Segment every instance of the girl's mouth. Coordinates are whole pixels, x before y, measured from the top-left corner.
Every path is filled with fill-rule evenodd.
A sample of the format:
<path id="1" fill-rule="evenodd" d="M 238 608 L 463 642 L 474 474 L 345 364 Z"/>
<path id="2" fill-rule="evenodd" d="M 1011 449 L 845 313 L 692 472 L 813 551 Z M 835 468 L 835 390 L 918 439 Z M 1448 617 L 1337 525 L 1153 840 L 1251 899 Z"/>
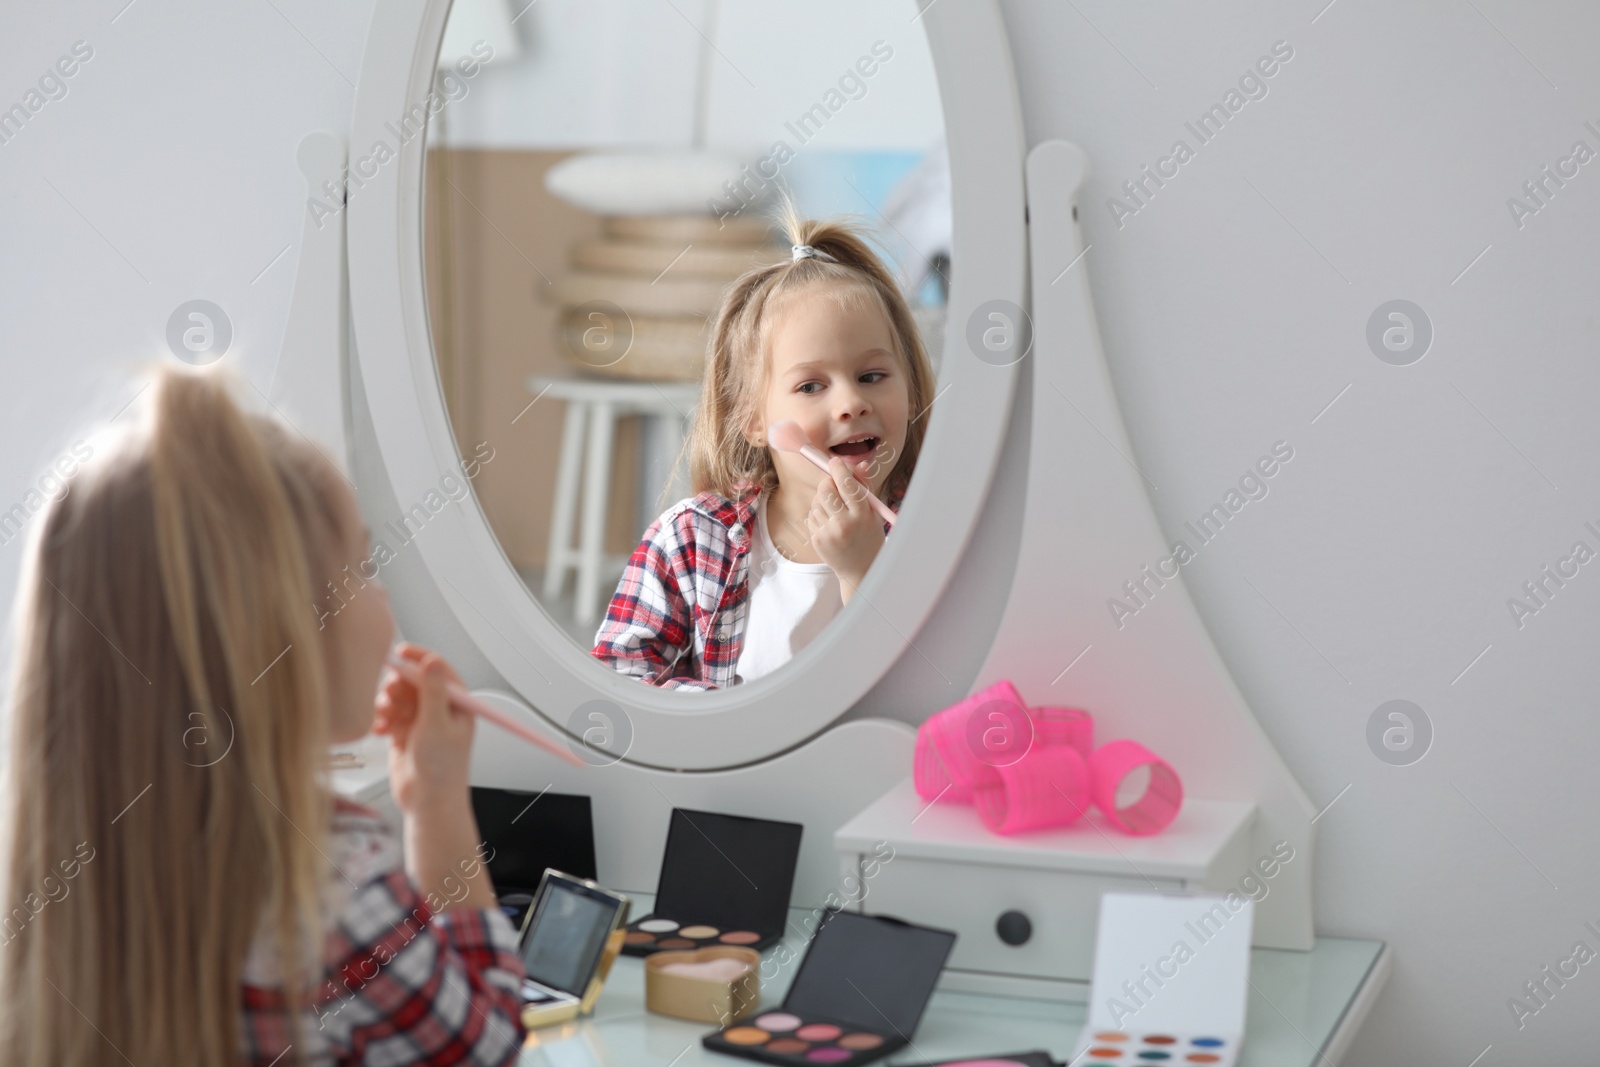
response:
<path id="1" fill-rule="evenodd" d="M 830 447 L 830 453 L 846 457 L 854 457 L 868 455 L 875 449 L 879 441 L 878 437 L 869 437 L 843 443 Z"/>

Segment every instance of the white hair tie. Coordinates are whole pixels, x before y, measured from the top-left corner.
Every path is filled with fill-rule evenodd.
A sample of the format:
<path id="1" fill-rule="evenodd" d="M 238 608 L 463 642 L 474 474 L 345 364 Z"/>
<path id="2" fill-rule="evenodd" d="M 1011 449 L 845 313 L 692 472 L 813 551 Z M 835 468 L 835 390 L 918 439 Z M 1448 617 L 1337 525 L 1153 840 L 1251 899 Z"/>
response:
<path id="1" fill-rule="evenodd" d="M 804 258 L 819 258 L 831 262 L 838 262 L 833 256 L 817 250 L 809 244 L 796 244 L 791 247 L 792 255 L 792 262 L 796 262 Z"/>

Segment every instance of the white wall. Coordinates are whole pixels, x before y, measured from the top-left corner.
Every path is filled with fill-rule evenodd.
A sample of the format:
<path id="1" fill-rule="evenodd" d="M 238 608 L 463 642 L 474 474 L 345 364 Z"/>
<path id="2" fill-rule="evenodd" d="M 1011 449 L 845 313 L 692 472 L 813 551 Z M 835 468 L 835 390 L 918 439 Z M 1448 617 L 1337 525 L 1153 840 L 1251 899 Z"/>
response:
<path id="1" fill-rule="evenodd" d="M 1097 170 L 1083 203 L 1089 267 L 1105 348 L 1140 467 L 1161 490 L 1152 495 L 1165 530 L 1176 538 L 1279 439 L 1296 455 L 1184 572 L 1226 662 L 1304 788 L 1320 806 L 1350 788 L 1321 819 L 1316 919 L 1319 932 L 1387 938 L 1396 952 L 1396 972 L 1351 1058 L 1357 1064 L 1466 1065 L 1492 1044 L 1480 1067 L 1565 1055 L 1589 1063 L 1600 971 L 1587 966 L 1518 1031 L 1506 1001 L 1581 940 L 1600 951 L 1583 920 L 1599 920 L 1595 826 L 1600 570 L 1587 567 L 1519 630 L 1505 602 L 1580 539 L 1600 550 L 1584 521 L 1600 520 L 1594 294 L 1600 163 L 1589 164 L 1519 231 L 1505 201 L 1580 138 L 1600 151 L 1600 79 L 1591 51 L 1600 34 L 1600 8 L 1573 2 L 1254 2 L 1159 5 L 1006 1 L 1030 142 L 1059 136 L 1085 145 Z M 1165 153 L 1191 122 L 1279 39 L 1295 49 L 1261 100 L 1250 102 L 1120 229 L 1105 204 L 1117 186 Z M 1395 297 L 1419 303 L 1437 330 L 1431 352 L 1411 367 L 1380 363 L 1364 340 L 1368 315 Z M 1367 748 L 1366 721 L 1379 704 L 1399 697 L 1419 704 L 1437 732 L 1430 752 L 1413 766 L 1387 766 Z"/>
<path id="2" fill-rule="evenodd" d="M 0 109 L 18 102 L 80 40 L 93 55 L 66 81 L 66 96 L 46 103 L 0 150 L 0 455 L 0 512 L 11 509 L 69 444 L 76 428 L 111 419 L 133 397 L 127 373 L 134 362 L 171 357 L 165 341 L 168 317 L 181 304 L 200 297 L 222 306 L 234 329 L 230 352 L 260 389 L 269 388 L 295 272 L 307 191 L 296 162 L 296 148 L 307 131 L 347 129 L 370 4 L 280 0 L 237 8 L 165 0 L 62 3 L 0 8 Z M 0 545 L 0 600 L 10 604 L 22 538 Z"/>
<path id="3" fill-rule="evenodd" d="M 1600 477 L 1595 473 L 1593 255 L 1600 167 L 1587 166 L 1519 231 L 1505 207 L 1522 183 L 1600 125 L 1600 81 L 1591 58 L 1600 11 L 1573 3 L 1268 4 L 1263 0 L 1158 8 L 1096 0 L 1007 0 L 1031 140 L 1068 136 L 1087 147 L 1098 169 L 1085 202 L 1089 268 L 1109 359 L 1140 465 L 1160 488 L 1153 500 L 1170 534 L 1214 503 L 1275 440 L 1291 442 L 1296 457 L 1185 571 L 1226 661 L 1310 795 L 1333 806 L 1319 822 L 1318 929 L 1392 941 L 1398 969 L 1351 1062 L 1466 1065 L 1492 1044 L 1482 1067 L 1585 1051 L 1600 984 L 1588 966 L 1518 1031 L 1506 1000 L 1588 934 L 1597 867 L 1589 840 L 1599 639 L 1589 566 L 1518 630 L 1505 601 L 1580 538 L 1600 549 Z M 8 106 L 80 38 L 95 55 L 0 153 L 0 509 L 20 499 L 80 423 L 110 417 L 129 397 L 119 380 L 131 360 L 162 357 L 167 316 L 181 302 L 203 296 L 227 310 L 243 368 L 265 390 L 284 323 L 295 258 L 304 201 L 294 150 L 304 132 L 346 127 L 370 3 L 284 0 L 224 7 L 185 0 L 68 1 L 0 13 L 0 106 Z M 1192 161 L 1119 230 L 1103 203 L 1115 185 L 1158 157 L 1278 39 L 1296 54 Z M 1438 331 L 1430 354 L 1409 368 L 1380 363 L 1363 338 L 1369 313 L 1394 297 L 1420 303 Z M 1364 740 L 1372 710 L 1393 697 L 1416 701 L 1436 728 L 1432 752 L 1411 767 L 1382 764 Z M 0 546 L 0 600 L 10 601 L 20 541 Z"/>
<path id="4" fill-rule="evenodd" d="M 705 145 L 738 153 L 767 151 L 778 138 L 798 149 L 796 136 L 785 129 L 849 75 L 844 104 L 812 140 L 814 149 L 924 150 L 942 134 L 942 118 L 926 38 L 910 0 L 890 0 L 864 7 L 856 0 L 677 0 L 672 4 L 617 0 L 544 0 L 523 10 L 523 0 L 508 0 L 523 53 L 520 62 L 491 62 L 469 95 L 448 112 L 447 141 L 457 145 L 529 148 L 565 148 L 593 145 L 689 147 L 695 138 L 697 84 L 705 77 Z M 850 69 L 880 41 L 892 57 L 864 79 Z"/>

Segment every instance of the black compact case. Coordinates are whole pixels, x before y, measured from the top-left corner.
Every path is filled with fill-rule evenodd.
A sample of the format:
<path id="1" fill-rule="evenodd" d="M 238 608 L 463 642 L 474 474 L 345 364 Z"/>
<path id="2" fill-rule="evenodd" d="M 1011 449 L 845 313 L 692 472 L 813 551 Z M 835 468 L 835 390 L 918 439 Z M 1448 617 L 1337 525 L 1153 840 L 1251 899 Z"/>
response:
<path id="1" fill-rule="evenodd" d="M 845 1067 L 868 1063 L 908 1045 L 957 937 L 954 932 L 915 925 L 891 917 L 829 912 L 813 937 L 781 1007 L 705 1036 L 701 1044 L 714 1051 L 774 1064 L 799 1065 L 830 1064 Z"/>
<path id="2" fill-rule="evenodd" d="M 627 955 L 647 956 L 659 951 L 687 950 L 718 945 L 731 945 L 761 950 L 777 942 L 784 931 L 803 829 L 800 824 L 677 808 L 672 811 L 652 913 L 629 925 L 622 950 Z"/>
<path id="3" fill-rule="evenodd" d="M 581 879 L 592 880 L 597 876 L 590 797 L 583 795 L 526 792 L 499 788 L 472 786 L 471 799 L 480 833 L 489 850 L 488 871 L 500 904 L 515 928 L 520 928 L 548 868 L 566 872 Z"/>

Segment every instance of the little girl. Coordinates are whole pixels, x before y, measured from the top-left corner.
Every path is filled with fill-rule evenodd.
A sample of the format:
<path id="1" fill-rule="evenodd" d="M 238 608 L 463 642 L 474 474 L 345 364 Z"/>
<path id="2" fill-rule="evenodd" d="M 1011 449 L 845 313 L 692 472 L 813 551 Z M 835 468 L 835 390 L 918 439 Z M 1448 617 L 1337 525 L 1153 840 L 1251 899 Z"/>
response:
<path id="1" fill-rule="evenodd" d="M 369 536 L 343 478 L 316 449 L 275 421 L 241 412 L 212 371 L 158 373 L 146 424 L 99 444 L 68 493 L 34 518 L 15 611 L 4 810 L 0 815 L 1 898 L 0 1064 L 156 1064 L 507 1063 L 522 1045 L 517 940 L 483 869 L 466 774 L 474 720 L 445 702 L 446 663 L 414 645 L 400 650 L 424 671 L 419 689 L 391 675 L 373 705 L 394 628 L 382 586 L 368 581 L 335 616 L 321 620 L 315 605 L 346 566 L 365 559 Z M 390 785 L 404 818 L 405 851 L 375 811 L 331 795 L 328 746 L 361 738 L 370 729 L 391 736 Z"/>
<path id="2" fill-rule="evenodd" d="M 809 643 L 850 600 L 882 546 L 889 529 L 868 505 L 858 477 L 896 511 L 915 467 L 932 401 L 933 373 L 910 312 L 891 276 L 858 234 L 841 222 L 801 221 L 790 207 L 783 222 L 793 247 L 789 260 L 749 271 L 730 286 L 715 320 L 700 403 L 686 447 L 695 496 L 675 504 L 651 524 L 629 561 L 590 653 L 620 672 L 661 687 L 713 690 L 752 680 L 779 668 Z M 803 456 L 767 446 L 767 429 L 780 420 L 796 421 L 812 445 L 831 456 L 826 475 Z"/>

